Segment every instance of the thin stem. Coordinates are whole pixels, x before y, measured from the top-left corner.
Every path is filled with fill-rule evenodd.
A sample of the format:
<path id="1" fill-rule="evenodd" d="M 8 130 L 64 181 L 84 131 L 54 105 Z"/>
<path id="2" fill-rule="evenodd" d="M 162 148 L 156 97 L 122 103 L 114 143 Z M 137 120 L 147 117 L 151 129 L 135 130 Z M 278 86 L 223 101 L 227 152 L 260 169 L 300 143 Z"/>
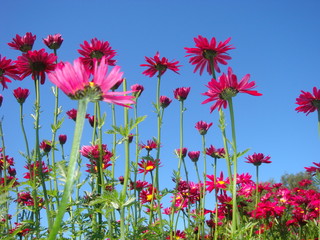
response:
<path id="1" fill-rule="evenodd" d="M 20 103 L 20 123 L 23 134 L 24 139 L 26 147 L 27 155 L 27 160 L 29 164 L 31 160 L 30 159 L 30 154 L 28 141 L 24 126 L 24 122 L 23 119 L 24 121 L 23 110 L 23 103 Z"/>
<path id="2" fill-rule="evenodd" d="M 238 215 L 237 198 L 236 194 L 237 188 L 237 150 L 236 135 L 235 126 L 234 113 L 232 99 L 231 97 L 229 100 L 228 98 L 228 103 L 230 114 L 231 125 L 232 133 L 232 138 L 233 158 L 233 174 L 232 201 L 233 208 L 232 215 L 232 234 L 234 237 L 234 235 L 237 230 L 240 223 L 240 220 Z"/>
<path id="3" fill-rule="evenodd" d="M 160 106 L 160 90 L 161 76 L 161 72 L 159 71 L 157 83 L 156 102 L 157 123 L 157 150 L 156 159 L 159 159 L 160 157 L 160 152 L 161 134 L 161 129 L 162 121 L 160 111 L 161 113 Z M 159 166 L 156 166 L 155 177 L 155 186 L 158 190 L 159 188 Z"/>
<path id="4" fill-rule="evenodd" d="M 130 136 L 124 136 L 126 137 L 126 141 L 124 141 L 125 153 L 125 167 L 124 182 L 122 190 L 120 196 L 121 202 L 124 202 L 126 197 L 130 170 L 130 166 L 129 149 L 129 144 L 128 137 Z M 121 216 L 120 225 L 120 238 L 121 240 L 125 240 L 126 233 L 125 216 L 125 206 L 121 205 L 120 210 L 120 218 Z M 128 125 L 128 108 L 124 107 L 124 126 L 127 127 Z M 125 92 L 127 88 L 126 81 L 127 80 L 124 80 L 123 83 L 123 88 Z"/>
<path id="5" fill-rule="evenodd" d="M 84 124 L 85 120 L 85 116 L 88 103 L 88 99 L 85 98 L 78 101 L 78 106 L 77 117 L 74 134 L 72 147 L 71 152 L 70 159 L 68 167 L 67 178 L 63 193 L 62 199 L 59 206 L 57 216 L 54 223 L 52 230 L 50 231 L 49 240 L 54 240 L 60 229 L 62 225 L 61 223 L 66 210 L 68 206 L 68 202 L 70 198 L 75 179 L 75 173 L 80 144 Z"/>

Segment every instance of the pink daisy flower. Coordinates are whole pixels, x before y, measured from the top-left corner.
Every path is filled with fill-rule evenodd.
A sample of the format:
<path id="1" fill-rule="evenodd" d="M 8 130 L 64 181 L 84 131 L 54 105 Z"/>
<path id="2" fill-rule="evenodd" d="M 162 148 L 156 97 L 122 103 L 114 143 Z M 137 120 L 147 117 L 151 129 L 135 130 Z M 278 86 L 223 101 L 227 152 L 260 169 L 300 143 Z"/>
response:
<path id="1" fill-rule="evenodd" d="M 189 61 L 192 65 L 196 65 L 194 72 L 200 69 L 200 74 L 201 76 L 205 68 L 210 75 L 212 75 L 212 70 L 210 64 L 214 63 L 213 64 L 214 68 L 217 72 L 220 72 L 220 69 L 217 63 L 225 65 L 227 64 L 226 60 L 230 60 L 232 58 L 227 55 L 227 51 L 235 48 L 231 45 L 227 45 L 232 38 L 228 38 L 226 41 L 217 43 L 216 38 L 213 37 L 209 43 L 208 39 L 199 35 L 198 38 L 193 38 L 196 44 L 196 48 L 184 48 L 188 54 L 186 57 L 190 57 Z"/>
<path id="2" fill-rule="evenodd" d="M 296 100 L 296 104 L 300 105 L 295 109 L 298 112 L 303 112 L 307 115 L 310 113 L 320 109 L 320 89 L 317 89 L 315 86 L 312 93 L 308 92 L 301 91 L 302 93 Z"/>
<path id="3" fill-rule="evenodd" d="M 55 50 L 59 49 L 63 41 L 63 39 L 61 35 L 62 34 L 56 34 L 52 35 L 48 35 L 48 37 L 43 39 L 43 41 L 45 44 L 49 49 L 53 49 Z"/>
<path id="4" fill-rule="evenodd" d="M 91 75 L 90 71 L 86 68 L 83 62 L 79 58 L 74 61 L 73 65 L 67 62 L 66 63 L 62 63 L 57 66 L 56 71 L 49 75 L 50 81 L 56 85 L 68 96 L 73 99 L 80 99 L 84 97 L 89 97 L 91 101 L 102 100 L 106 102 L 128 107 L 127 104 L 134 104 L 133 96 L 125 96 L 125 94 L 131 93 L 131 91 L 123 92 L 110 92 L 111 88 L 116 84 L 118 80 L 122 78 L 123 73 L 120 70 L 120 66 L 115 66 L 108 74 L 108 64 L 103 56 L 100 63 L 98 66 L 98 61 L 95 61 L 95 66 L 93 72 L 93 80 L 91 81 L 89 80 Z"/>
<path id="5" fill-rule="evenodd" d="M 101 41 L 96 38 L 92 38 L 90 43 L 86 41 L 85 40 L 83 44 L 79 44 L 82 49 L 77 50 L 83 57 L 79 57 L 83 63 L 89 70 L 93 70 L 94 64 L 94 59 L 99 62 L 103 59 L 101 58 L 104 57 L 104 63 L 111 66 L 115 66 L 116 62 L 116 60 L 112 59 L 116 56 L 116 51 L 112 49 L 108 41 Z"/>
<path id="6" fill-rule="evenodd" d="M 36 35 L 32 35 L 32 33 L 30 32 L 28 32 L 24 35 L 26 36 L 21 37 L 21 36 L 17 34 L 16 37 L 17 38 L 13 38 L 11 43 L 8 43 L 9 46 L 13 49 L 19 50 L 23 52 L 27 52 L 31 50 L 32 50 L 33 45 L 36 39 Z"/>
<path id="7" fill-rule="evenodd" d="M 1 57 L 1 54 L 0 57 L 0 83 L 2 84 L 3 88 L 8 88 L 6 83 L 12 81 L 7 77 L 9 77 L 16 80 L 21 80 L 19 76 L 18 77 L 19 72 L 16 67 L 17 66 L 13 64 L 14 62 L 10 59 L 6 59 L 6 57 Z"/>
<path id="8" fill-rule="evenodd" d="M 256 96 L 261 96 L 262 94 L 254 90 L 250 90 L 255 87 L 255 81 L 249 82 L 250 75 L 248 74 L 243 77 L 239 83 L 237 77 L 232 70 L 230 66 L 228 69 L 228 74 L 222 74 L 219 78 L 219 82 L 214 79 L 209 82 L 207 86 L 209 90 L 201 95 L 203 95 L 210 97 L 201 103 L 204 104 L 210 102 L 215 102 L 210 108 L 211 112 L 217 108 L 221 110 L 221 107 L 226 108 L 227 106 L 228 100 L 235 96 L 239 93 L 245 93 Z"/>
<path id="9" fill-rule="evenodd" d="M 40 77 L 40 81 L 43 85 L 45 81 L 45 73 L 49 73 L 51 72 L 55 69 L 56 65 L 55 63 L 57 58 L 53 53 L 49 54 L 44 50 L 46 49 L 42 49 L 40 50 L 28 51 L 27 53 L 23 53 L 21 57 L 20 55 L 17 60 L 15 62 L 17 66 L 17 68 L 22 75 L 21 74 L 21 79 L 23 79 L 31 74 L 33 79 L 35 80 L 36 77 Z"/>
<path id="10" fill-rule="evenodd" d="M 178 73 L 180 65 L 178 65 L 179 61 L 169 61 L 167 58 L 163 57 L 160 60 L 160 55 L 158 51 L 155 56 L 153 58 L 151 57 L 145 57 L 147 64 L 142 64 L 139 66 L 147 67 L 149 68 L 142 73 L 147 76 L 152 77 L 157 73 L 161 76 L 165 73 L 167 69 L 174 71 L 176 73 Z"/>
<path id="11" fill-rule="evenodd" d="M 248 155 L 250 156 L 245 157 L 248 161 L 245 162 L 247 163 L 251 163 L 256 166 L 260 166 L 263 163 L 270 163 L 272 162 L 268 160 L 272 157 L 268 156 L 264 156 L 264 154 L 260 153 L 255 153 L 252 155 Z"/>

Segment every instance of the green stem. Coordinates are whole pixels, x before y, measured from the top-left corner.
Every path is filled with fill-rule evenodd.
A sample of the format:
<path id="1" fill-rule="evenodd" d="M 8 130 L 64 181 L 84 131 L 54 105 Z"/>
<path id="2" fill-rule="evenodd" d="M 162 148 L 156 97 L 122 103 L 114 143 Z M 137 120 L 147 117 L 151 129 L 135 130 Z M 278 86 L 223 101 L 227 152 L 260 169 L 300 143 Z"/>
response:
<path id="1" fill-rule="evenodd" d="M 259 200 L 258 197 L 259 192 L 258 194 L 259 179 L 259 166 L 256 166 L 256 200 L 255 207 L 257 210 L 258 200 Z"/>
<path id="2" fill-rule="evenodd" d="M 128 182 L 129 178 L 130 168 L 129 148 L 129 145 L 128 136 L 124 136 L 126 137 L 126 141 L 124 141 L 125 151 L 125 169 L 124 182 L 120 197 L 121 202 L 124 203 L 126 198 Z M 126 233 L 125 216 L 125 206 L 121 205 L 120 210 L 120 218 L 121 216 L 120 225 L 120 238 L 121 240 L 125 240 Z M 128 108 L 124 107 L 124 126 L 127 127 L 128 125 Z M 126 81 L 127 80 L 124 80 L 123 83 L 123 88 L 125 92 L 127 88 Z"/>
<path id="3" fill-rule="evenodd" d="M 53 91 L 55 98 L 54 114 L 53 125 L 54 126 L 52 129 L 52 145 L 53 147 L 51 153 L 51 161 L 54 177 L 54 191 L 56 195 L 57 206 L 59 206 L 58 188 L 58 184 L 56 174 L 55 152 L 54 148 L 55 148 L 56 135 L 58 128 L 57 124 L 59 112 L 59 105 L 58 107 L 59 101 L 58 102 L 59 96 L 59 90 L 57 86 L 56 85 L 53 89 Z M 56 51 L 55 49 L 55 53 L 56 55 Z"/>
<path id="4" fill-rule="evenodd" d="M 239 227 L 240 221 L 239 217 L 238 215 L 237 198 L 236 194 L 237 194 L 237 151 L 236 134 L 235 127 L 234 113 L 232 99 L 231 97 L 229 100 L 228 98 L 228 103 L 230 114 L 231 125 L 232 133 L 232 138 L 233 158 L 233 172 L 232 201 L 233 210 L 232 213 L 232 235 L 233 237 Z"/>
<path id="5" fill-rule="evenodd" d="M 56 235 L 57 235 L 62 225 L 62 220 L 66 210 L 68 206 L 68 202 L 70 198 L 75 179 L 75 173 L 80 144 L 84 124 L 85 120 L 86 111 L 88 103 L 88 99 L 85 98 L 78 101 L 78 106 L 77 117 L 74 134 L 72 147 L 71 152 L 70 159 L 68 167 L 67 178 L 63 193 L 62 199 L 59 206 L 57 216 L 55 220 L 54 224 L 49 236 L 48 240 L 52 240 L 56 239 Z"/>
<path id="6" fill-rule="evenodd" d="M 160 71 L 159 71 L 157 83 L 156 102 L 157 123 L 157 150 L 156 159 L 159 159 L 160 157 L 160 152 L 161 134 L 161 127 L 162 123 L 160 105 L 160 91 L 161 75 Z M 155 176 L 155 186 L 158 190 L 159 188 L 159 166 L 156 166 Z"/>
<path id="7" fill-rule="evenodd" d="M 204 223 L 205 217 L 204 218 L 205 201 L 206 183 L 207 168 L 206 155 L 206 140 L 205 135 L 202 135 L 202 142 L 203 156 L 204 164 L 203 181 L 203 186 L 201 189 L 201 225 L 201 232 L 204 236 L 205 231 L 204 227 Z"/>
<path id="8" fill-rule="evenodd" d="M 24 139 L 26 147 L 27 155 L 27 162 L 30 163 L 30 154 L 28 141 L 24 126 L 24 122 L 23 119 L 24 121 L 23 110 L 23 103 L 20 103 L 20 123 L 23 134 Z"/>

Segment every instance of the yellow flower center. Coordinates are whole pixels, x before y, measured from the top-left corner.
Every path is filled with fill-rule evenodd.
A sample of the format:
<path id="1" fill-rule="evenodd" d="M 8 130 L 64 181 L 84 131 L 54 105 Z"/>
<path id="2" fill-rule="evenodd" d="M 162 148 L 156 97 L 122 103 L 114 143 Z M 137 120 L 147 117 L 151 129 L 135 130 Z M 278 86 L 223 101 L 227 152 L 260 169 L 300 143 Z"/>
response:
<path id="1" fill-rule="evenodd" d="M 149 170 L 153 170 L 154 168 L 154 166 L 148 166 L 144 169 Z"/>
<path id="2" fill-rule="evenodd" d="M 152 194 L 148 194 L 147 196 L 147 200 L 150 201 L 153 199 L 153 195 Z"/>

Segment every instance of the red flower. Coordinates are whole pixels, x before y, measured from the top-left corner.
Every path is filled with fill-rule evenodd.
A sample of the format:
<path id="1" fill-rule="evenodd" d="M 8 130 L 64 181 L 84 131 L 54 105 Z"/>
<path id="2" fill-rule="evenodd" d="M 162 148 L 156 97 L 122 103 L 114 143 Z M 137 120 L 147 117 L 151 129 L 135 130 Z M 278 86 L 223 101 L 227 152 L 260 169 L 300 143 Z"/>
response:
<path id="1" fill-rule="evenodd" d="M 43 150 L 45 153 L 49 153 L 51 150 L 52 146 L 52 142 L 48 140 L 43 140 L 40 144 L 39 148 Z"/>
<path id="2" fill-rule="evenodd" d="M 200 69 L 200 75 L 202 74 L 205 68 L 210 75 L 212 75 L 212 70 L 209 64 L 213 63 L 214 69 L 218 72 L 220 72 L 220 67 L 219 69 L 218 63 L 225 65 L 227 64 L 226 60 L 230 60 L 232 58 L 226 54 L 226 52 L 235 48 L 231 45 L 227 45 L 232 38 L 228 38 L 226 41 L 217 43 L 216 39 L 213 37 L 209 43 L 208 39 L 199 35 L 198 38 L 193 38 L 196 44 L 196 48 L 184 48 L 188 54 L 186 57 L 190 57 L 189 61 L 192 65 L 196 65 L 194 72 Z"/>
<path id="3" fill-rule="evenodd" d="M 131 86 L 131 90 L 133 91 L 133 96 L 137 98 L 139 97 L 144 90 L 144 87 L 143 86 L 138 84 L 135 84 Z"/>
<path id="4" fill-rule="evenodd" d="M 248 74 L 243 77 L 238 84 L 237 77 L 233 72 L 229 66 L 228 70 L 228 74 L 222 74 L 219 78 L 219 82 L 213 79 L 209 82 L 207 86 L 209 90 L 201 95 L 203 95 L 210 97 L 201 103 L 204 104 L 215 100 L 215 104 L 210 107 L 211 112 L 217 108 L 219 109 L 223 106 L 225 109 L 227 106 L 227 100 L 228 100 L 235 96 L 239 93 L 247 93 L 251 95 L 257 96 L 261 96 L 262 94 L 256 91 L 251 89 L 255 87 L 255 81 L 249 82 L 250 75 Z"/>
<path id="5" fill-rule="evenodd" d="M 142 159 L 142 160 L 138 165 L 140 168 L 138 170 L 139 173 L 144 173 L 145 176 L 148 172 L 152 172 L 155 168 L 159 167 L 161 163 L 159 159 L 154 160 L 152 161 L 153 160 L 148 160 Z"/>
<path id="6" fill-rule="evenodd" d="M 214 189 L 218 190 L 219 189 L 227 189 L 227 184 L 230 184 L 230 182 L 228 178 L 224 180 L 223 173 L 222 171 L 220 174 L 220 177 L 215 178 L 215 176 L 213 175 L 207 175 L 207 178 L 211 180 L 212 181 L 206 181 L 206 190 L 210 192 Z"/>
<path id="7" fill-rule="evenodd" d="M 270 163 L 272 162 L 268 160 L 272 157 L 268 156 L 264 156 L 264 154 L 260 153 L 255 153 L 252 155 L 248 155 L 250 156 L 244 157 L 249 161 L 244 161 L 247 163 L 251 163 L 256 166 L 260 166 L 263 163 Z"/>
<path id="8" fill-rule="evenodd" d="M 100 63 L 103 56 L 106 56 L 103 60 L 106 64 L 111 66 L 115 66 L 116 60 L 112 59 L 116 54 L 116 51 L 112 49 L 108 41 L 101 41 L 96 38 L 92 38 L 94 39 L 91 39 L 91 43 L 86 42 L 85 40 L 83 44 L 79 44 L 82 49 L 77 50 L 83 57 L 79 57 L 83 63 L 89 70 L 93 70 L 94 66 L 94 59 L 95 59 Z"/>
<path id="9" fill-rule="evenodd" d="M 200 121 L 196 123 L 195 127 L 199 132 L 201 135 L 205 135 L 209 129 L 213 124 L 214 123 L 209 123 L 209 124 L 203 121 Z"/>
<path id="10" fill-rule="evenodd" d="M 199 158 L 200 154 L 200 151 L 190 151 L 189 150 L 188 155 L 192 162 L 197 162 Z"/>
<path id="11" fill-rule="evenodd" d="M 130 182 L 130 190 L 136 189 L 134 190 L 140 191 L 144 188 L 148 186 L 149 184 L 148 182 L 144 181 L 137 180 L 134 184 L 134 182 Z"/>
<path id="12" fill-rule="evenodd" d="M 146 149 L 148 152 L 152 150 L 153 149 L 159 148 L 158 147 L 158 146 L 156 142 L 152 140 L 147 140 L 147 144 L 139 144 L 140 148 L 142 149 Z"/>
<path id="13" fill-rule="evenodd" d="M 23 104 L 28 96 L 29 96 L 29 89 L 23 89 L 20 87 L 16 88 L 18 89 L 13 90 L 13 94 L 16 99 L 17 99 L 18 103 Z"/>
<path id="14" fill-rule="evenodd" d="M 296 100 L 296 104 L 301 105 L 294 109 L 298 112 L 302 112 L 306 113 L 306 115 L 317 110 L 320 111 L 320 89 L 317 89 L 315 86 L 313 89 L 313 93 L 301 91 L 302 93 Z"/>
<path id="15" fill-rule="evenodd" d="M 223 148 L 219 148 L 217 149 L 212 145 L 211 144 L 209 148 L 206 148 L 206 155 L 208 155 L 214 158 L 224 158 L 225 154 L 225 149 Z"/>
<path id="16" fill-rule="evenodd" d="M 67 116 L 68 114 L 69 119 L 71 119 L 75 121 L 76 121 L 77 114 L 77 110 L 76 109 L 72 109 L 66 112 Z M 89 118 L 90 114 L 86 114 L 86 118 Z"/>
<path id="17" fill-rule="evenodd" d="M 37 178 L 38 177 L 40 165 L 38 160 L 36 163 L 29 164 L 23 167 L 29 170 L 29 172 L 23 174 L 25 175 L 24 178 L 26 179 L 30 179 L 32 180 L 34 176 L 34 172 Z M 49 172 L 52 170 L 48 168 L 46 164 L 42 161 L 42 167 L 41 165 L 43 176 L 44 178 L 48 178 L 49 174 Z"/>
<path id="18" fill-rule="evenodd" d="M 158 194 L 158 190 L 151 185 L 147 188 L 149 189 L 143 189 L 140 193 L 140 200 L 142 204 L 149 202 L 150 202 L 156 199 Z"/>
<path id="19" fill-rule="evenodd" d="M 142 64 L 139 66 L 147 67 L 149 68 L 142 73 L 147 76 L 152 77 L 157 73 L 158 73 L 158 77 L 162 76 L 166 71 L 168 69 L 173 71 L 176 73 L 178 73 L 180 65 L 176 65 L 180 62 L 178 61 L 169 61 L 167 58 L 163 57 L 160 60 L 160 55 L 158 51 L 153 58 L 151 57 L 145 57 L 145 59 L 148 64 Z"/>
<path id="20" fill-rule="evenodd" d="M 187 98 L 191 88 L 189 87 L 180 87 L 182 88 L 178 88 L 174 90 L 174 96 L 177 100 L 182 101 L 183 101 Z"/>
<path id="21" fill-rule="evenodd" d="M 305 168 L 307 172 L 312 174 L 313 176 L 317 174 L 317 172 L 320 172 L 320 161 L 319 163 L 313 162 L 313 163 L 316 167 L 313 166 L 309 167 L 305 167 Z"/>
<path id="22" fill-rule="evenodd" d="M 185 232 L 178 230 L 174 233 L 172 234 L 175 236 L 174 239 L 186 239 L 187 238 Z M 166 239 L 171 239 L 170 236 L 167 236 Z"/>
<path id="23" fill-rule="evenodd" d="M 169 106 L 172 101 L 171 99 L 165 96 L 160 96 L 159 101 L 160 107 L 164 108 L 163 109 Z"/>
<path id="24" fill-rule="evenodd" d="M 21 80 L 19 76 L 18 77 L 19 71 L 16 69 L 16 65 L 12 64 L 15 63 L 10 59 L 6 59 L 6 57 L 4 57 L 2 58 L 0 54 L 0 83 L 2 84 L 3 88 L 8 88 L 6 82 L 11 82 L 11 81 L 8 77 L 12 78 L 16 80 Z"/>
<path id="25" fill-rule="evenodd" d="M 176 156 L 180 158 L 181 156 L 181 158 L 185 158 L 187 154 L 188 149 L 186 148 L 182 148 L 182 152 L 180 149 L 175 149 L 175 152 Z"/>
<path id="26" fill-rule="evenodd" d="M 14 49 L 19 50 L 23 52 L 27 52 L 30 50 L 32 50 L 33 45 L 36 39 L 36 35 L 32 35 L 32 33 L 28 32 L 27 32 L 25 36 L 21 37 L 21 36 L 17 34 L 15 39 L 14 37 L 13 40 L 10 44 L 9 42 L 8 45 Z"/>
<path id="27" fill-rule="evenodd" d="M 54 35 L 48 35 L 48 37 L 44 39 L 43 40 L 43 41 L 45 44 L 49 49 L 53 49 L 55 50 L 59 49 L 63 41 L 63 39 L 61 35 L 62 34 L 56 34 Z"/>
<path id="28" fill-rule="evenodd" d="M 41 80 L 41 84 L 44 84 L 45 80 L 45 73 L 48 73 L 54 70 L 56 65 L 55 62 L 57 58 L 53 53 L 49 54 L 43 49 L 40 50 L 28 51 L 27 53 L 23 53 L 22 56 L 19 56 L 17 61 L 16 59 L 15 63 L 17 64 L 17 68 L 22 75 L 21 74 L 21 79 L 23 79 L 31 74 L 32 74 L 32 79 L 34 79 L 39 76 Z"/>
<path id="29" fill-rule="evenodd" d="M 63 145 L 66 143 L 67 139 L 67 135 L 61 134 L 59 136 L 59 142 L 62 146 Z"/>

